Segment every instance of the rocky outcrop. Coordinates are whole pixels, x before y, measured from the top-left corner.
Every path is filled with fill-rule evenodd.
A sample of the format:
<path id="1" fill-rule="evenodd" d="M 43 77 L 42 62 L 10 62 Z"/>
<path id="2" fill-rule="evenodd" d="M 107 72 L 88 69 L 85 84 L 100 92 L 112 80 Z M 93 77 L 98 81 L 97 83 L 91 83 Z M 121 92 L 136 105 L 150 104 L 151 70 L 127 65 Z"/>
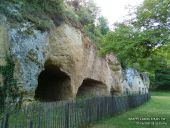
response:
<path id="1" fill-rule="evenodd" d="M 106 59 L 110 69 L 111 69 L 112 82 L 114 82 L 111 84 L 115 86 L 112 86 L 111 91 L 110 89 L 111 94 L 120 94 L 120 91 L 122 95 L 123 93 L 123 84 L 124 86 L 123 82 L 123 78 L 124 80 L 122 73 L 122 68 L 120 63 L 116 57 L 112 54 L 108 54 L 110 55 L 106 55 Z"/>
<path id="2" fill-rule="evenodd" d="M 63 92 L 63 94 L 66 94 L 62 98 L 66 99 L 74 97 L 76 97 L 76 95 L 85 95 L 83 94 L 90 95 L 110 95 L 110 93 L 111 87 L 116 92 L 121 93 L 121 89 L 120 84 L 118 85 L 115 84 L 115 79 L 116 81 L 118 76 L 114 76 L 113 72 L 110 68 L 107 62 L 107 58 L 103 58 L 98 56 L 96 53 L 96 49 L 95 45 L 92 44 L 89 38 L 85 36 L 78 30 L 66 24 L 64 24 L 59 27 L 55 28 L 50 34 L 49 39 L 49 48 L 47 57 L 45 65 L 45 70 L 51 70 L 52 67 L 55 70 L 66 73 L 70 80 L 67 86 L 64 90 L 68 90 L 67 92 Z M 114 60 L 110 62 L 117 67 L 117 64 L 120 68 L 120 63 L 119 66 Z"/>
<path id="3" fill-rule="evenodd" d="M 112 89 L 112 94 L 121 94 L 122 92 L 120 73 L 118 73 L 121 67 L 119 63 L 113 55 L 110 55 L 106 57 L 99 57 L 96 52 L 96 47 L 90 40 L 87 36 L 83 35 L 83 33 L 77 29 L 69 25 L 65 24 L 55 28 L 48 33 L 39 31 L 34 28 L 34 25 L 28 22 L 18 24 L 14 27 L 10 26 L 10 24 L 6 24 L 5 29 L 1 29 L 1 33 L 6 33 L 7 36 L 2 35 L 1 44 L 3 49 L 1 54 L 5 56 L 1 59 L 2 65 L 7 65 L 6 59 L 7 55 L 6 52 L 8 52 L 14 66 L 12 74 L 13 80 L 17 82 L 13 88 L 18 91 L 17 96 L 23 99 L 21 101 L 31 101 L 35 99 L 46 101 L 51 101 L 76 98 L 76 96 L 97 95 L 110 95 Z M 9 46 L 10 51 L 8 51 L 4 45 L 8 40 Z M 1 75 L 1 83 L 6 83 L 3 80 L 4 75 Z M 13 102 L 8 96 L 6 102 Z M 16 101 L 20 101 L 22 99 L 16 99 Z M 114 68 L 115 71 L 111 70 Z M 111 59 L 113 56 L 113 60 Z"/>
<path id="4" fill-rule="evenodd" d="M 5 88 L 10 95 L 6 95 L 5 101 L 9 103 L 12 102 L 26 102 L 34 100 L 47 101 L 54 101 L 59 100 L 72 99 L 77 97 L 105 95 L 121 95 L 125 90 L 132 91 L 137 90 L 136 87 L 138 83 L 132 82 L 132 87 L 130 82 L 132 74 L 128 75 L 129 69 L 126 73 L 125 78 L 123 76 L 122 69 L 120 64 L 116 57 L 112 54 L 110 54 L 105 57 L 101 57 L 97 55 L 97 51 L 95 46 L 88 37 L 84 35 L 81 31 L 72 26 L 67 24 L 63 24 L 55 28 L 49 32 L 43 32 L 39 30 L 35 29 L 34 24 L 27 22 L 11 25 L 8 21 L 4 16 L 4 21 L 2 25 L 0 25 L 0 45 L 2 50 L 0 52 L 3 57 L 0 58 L 0 66 L 6 66 L 2 69 L 7 69 L 7 75 L 0 71 L 0 86 L 9 86 Z M 144 81 L 142 87 L 148 84 L 147 79 L 143 78 L 139 81 Z M 138 77 L 135 73 L 135 81 Z M 4 83 L 10 83 L 7 85 Z"/>
<path id="5" fill-rule="evenodd" d="M 131 94 L 143 94 L 148 93 L 149 86 L 150 82 L 148 76 L 144 73 L 139 73 L 136 69 L 130 68 L 129 68 L 125 70 L 124 73 L 124 79 L 125 77 L 124 84 L 124 93 Z"/>
<path id="6" fill-rule="evenodd" d="M 35 89 L 38 84 L 38 77 L 40 73 L 44 68 L 45 58 L 46 54 L 46 50 L 48 46 L 48 36 L 47 32 L 42 32 L 34 29 L 31 23 L 27 22 L 22 24 L 18 25 L 14 28 L 9 28 L 8 33 L 10 41 L 10 51 L 13 61 L 15 65 L 14 72 L 14 78 L 17 82 L 17 86 L 19 87 L 23 94 L 28 96 L 26 98 L 32 99 L 34 96 Z"/>

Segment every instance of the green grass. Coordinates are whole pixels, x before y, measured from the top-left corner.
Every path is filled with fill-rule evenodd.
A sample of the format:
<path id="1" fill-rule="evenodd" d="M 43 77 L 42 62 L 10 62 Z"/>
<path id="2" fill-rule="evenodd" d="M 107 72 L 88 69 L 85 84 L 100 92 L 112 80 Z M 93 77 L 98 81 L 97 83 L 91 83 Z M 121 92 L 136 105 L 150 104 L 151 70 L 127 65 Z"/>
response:
<path id="1" fill-rule="evenodd" d="M 92 128 L 170 128 L 170 92 L 151 92 L 151 94 L 152 96 L 150 101 L 139 107 L 135 109 L 133 109 L 127 112 L 111 118 L 98 122 L 91 127 Z M 152 118 L 156 118 L 161 119 L 159 118 L 164 118 L 167 120 L 165 121 L 155 121 L 155 123 L 155 125 L 151 124 L 151 125 L 145 123 L 149 122 L 149 123 L 153 121 L 145 121 L 144 124 L 137 124 L 138 122 L 142 123 L 144 121 L 133 121 L 129 119 L 131 118 L 146 118 L 150 119 Z M 163 123 L 167 123 L 167 125 L 165 124 L 156 124 L 156 123 L 160 123 L 159 122 Z"/>
<path id="2" fill-rule="evenodd" d="M 164 92 L 166 91 L 152 91 L 151 94 L 153 96 L 170 96 L 170 91 Z"/>

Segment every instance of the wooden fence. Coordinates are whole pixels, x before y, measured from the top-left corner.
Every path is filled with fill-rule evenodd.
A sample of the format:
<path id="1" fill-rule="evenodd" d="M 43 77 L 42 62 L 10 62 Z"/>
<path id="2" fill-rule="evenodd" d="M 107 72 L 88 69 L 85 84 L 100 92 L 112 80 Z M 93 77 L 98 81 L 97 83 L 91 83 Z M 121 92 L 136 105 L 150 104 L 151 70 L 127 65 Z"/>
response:
<path id="1" fill-rule="evenodd" d="M 23 109 L 18 110 L 16 109 L 5 112 L 3 116 L 1 116 L 0 128 L 82 128 L 95 121 L 97 121 L 126 111 L 131 108 L 134 108 L 144 103 L 150 99 L 150 95 L 148 94 L 142 94 L 142 95 L 120 96 L 97 97 L 96 98 L 74 101 L 61 102 L 36 104 L 28 106 Z"/>

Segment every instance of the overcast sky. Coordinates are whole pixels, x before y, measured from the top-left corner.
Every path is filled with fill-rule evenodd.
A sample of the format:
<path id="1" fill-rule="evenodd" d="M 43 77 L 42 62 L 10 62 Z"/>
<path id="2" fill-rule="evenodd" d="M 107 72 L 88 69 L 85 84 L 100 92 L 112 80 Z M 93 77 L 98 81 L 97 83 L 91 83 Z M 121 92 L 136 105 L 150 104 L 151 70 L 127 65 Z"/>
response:
<path id="1" fill-rule="evenodd" d="M 98 6 L 100 7 L 102 12 L 101 13 L 103 16 L 107 18 L 110 24 L 110 25 L 114 23 L 115 22 L 121 22 L 127 13 L 128 12 L 126 8 L 127 7 L 129 6 L 127 5 L 135 6 L 139 5 L 145 0 L 94 0 L 97 5 Z"/>

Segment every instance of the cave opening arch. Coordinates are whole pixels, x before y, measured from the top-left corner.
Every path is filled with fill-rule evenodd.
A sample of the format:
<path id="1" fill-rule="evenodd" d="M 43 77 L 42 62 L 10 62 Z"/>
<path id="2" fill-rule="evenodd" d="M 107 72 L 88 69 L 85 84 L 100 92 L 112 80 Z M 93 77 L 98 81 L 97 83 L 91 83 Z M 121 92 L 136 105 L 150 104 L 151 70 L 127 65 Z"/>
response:
<path id="1" fill-rule="evenodd" d="M 103 82 L 88 78 L 86 79 L 84 79 L 81 85 L 78 89 L 77 94 L 77 98 L 81 97 L 85 97 L 98 96 L 102 96 L 107 95 L 107 88 L 105 84 Z"/>
<path id="2" fill-rule="evenodd" d="M 49 65 L 45 67 L 45 68 L 40 74 L 38 78 L 38 85 L 35 91 L 35 96 L 33 97 L 37 100 L 44 102 L 52 102 L 62 100 L 66 100 L 70 98 L 71 96 L 71 80 L 68 74 L 62 71 L 56 66 L 52 65 Z"/>

